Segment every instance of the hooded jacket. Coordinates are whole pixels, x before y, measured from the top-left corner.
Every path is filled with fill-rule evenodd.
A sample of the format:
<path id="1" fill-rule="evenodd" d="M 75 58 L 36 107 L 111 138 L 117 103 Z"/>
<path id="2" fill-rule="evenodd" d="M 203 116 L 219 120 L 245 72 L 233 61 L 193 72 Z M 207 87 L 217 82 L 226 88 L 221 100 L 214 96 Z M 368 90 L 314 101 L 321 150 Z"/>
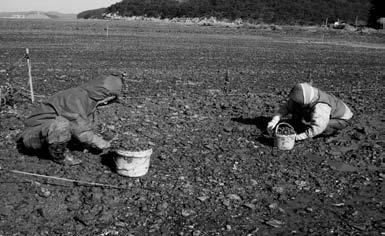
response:
<path id="1" fill-rule="evenodd" d="M 122 80 L 120 76 L 114 72 L 106 76 L 101 76 L 77 87 L 68 89 L 57 93 L 53 95 L 39 105 L 25 121 L 25 125 L 26 129 L 23 136 L 31 138 L 35 136 L 40 136 L 40 139 L 48 136 L 48 126 L 59 116 L 63 117 L 70 121 L 71 127 L 71 134 L 80 141 L 92 144 L 96 139 L 101 139 L 92 133 L 92 123 L 91 118 L 98 104 L 99 104 L 105 100 L 119 95 L 122 89 Z M 24 140 L 24 142 L 28 147 L 28 140 Z M 32 142 L 36 143 L 36 139 Z M 30 132 L 34 133 L 32 136 Z"/>
<path id="2" fill-rule="evenodd" d="M 281 107 L 275 117 L 281 117 L 291 113 L 296 118 L 300 118 L 303 123 L 309 124 L 310 127 L 304 132 L 297 135 L 296 139 L 300 140 L 316 136 L 322 133 L 326 128 L 331 118 L 332 119 L 348 120 L 352 118 L 353 114 L 346 104 L 341 100 L 314 87 L 307 83 L 300 83 L 293 87 L 290 93 L 288 102 Z"/>

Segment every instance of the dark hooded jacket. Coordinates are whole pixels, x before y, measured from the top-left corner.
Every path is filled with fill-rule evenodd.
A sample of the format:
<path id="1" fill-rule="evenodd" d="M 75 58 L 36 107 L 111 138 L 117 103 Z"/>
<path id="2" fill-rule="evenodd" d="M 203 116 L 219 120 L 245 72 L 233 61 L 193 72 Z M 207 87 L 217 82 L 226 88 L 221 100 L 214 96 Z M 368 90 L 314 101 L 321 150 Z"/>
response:
<path id="1" fill-rule="evenodd" d="M 101 76 L 77 87 L 68 89 L 57 93 L 53 95 L 39 105 L 25 121 L 26 131 L 33 130 L 40 133 L 40 136 L 47 136 L 48 130 L 47 131 L 48 124 L 54 121 L 56 117 L 61 116 L 67 119 L 71 122 L 71 132 L 74 137 L 79 137 L 81 133 L 92 130 L 92 120 L 90 119 L 94 112 L 98 103 L 109 97 L 116 96 L 120 94 L 122 87 L 122 80 L 120 76 L 115 73 L 105 76 Z"/>

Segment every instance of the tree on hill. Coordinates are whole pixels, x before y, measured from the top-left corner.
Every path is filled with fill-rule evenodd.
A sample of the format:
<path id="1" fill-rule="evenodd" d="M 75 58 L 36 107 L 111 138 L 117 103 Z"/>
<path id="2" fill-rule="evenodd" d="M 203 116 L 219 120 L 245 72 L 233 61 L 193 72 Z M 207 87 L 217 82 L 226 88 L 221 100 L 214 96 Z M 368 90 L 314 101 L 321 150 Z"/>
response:
<path id="1" fill-rule="evenodd" d="M 117 13 L 121 16 L 139 16 L 158 17 L 162 18 L 169 17 L 177 17 L 181 15 L 179 7 L 179 2 L 175 0 L 125 0 L 115 4 L 107 8 L 106 12 L 111 13 Z"/>

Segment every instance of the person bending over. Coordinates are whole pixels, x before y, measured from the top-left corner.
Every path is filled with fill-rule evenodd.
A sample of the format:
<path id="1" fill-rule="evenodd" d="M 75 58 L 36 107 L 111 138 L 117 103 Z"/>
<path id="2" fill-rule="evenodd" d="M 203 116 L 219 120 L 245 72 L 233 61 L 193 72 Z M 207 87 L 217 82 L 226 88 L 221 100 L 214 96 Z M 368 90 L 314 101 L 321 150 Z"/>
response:
<path id="1" fill-rule="evenodd" d="M 292 117 L 290 122 L 295 127 L 298 134 L 296 136 L 296 140 L 302 140 L 320 135 L 328 136 L 334 134 L 338 131 L 348 126 L 348 121 L 352 118 L 353 114 L 347 105 L 341 100 L 333 95 L 329 94 L 306 83 L 297 83 L 291 90 L 288 97 L 288 101 L 284 105 L 280 107 L 278 111 L 267 125 L 267 129 L 271 131 L 273 130 L 282 118 L 291 113 Z"/>
<path id="2" fill-rule="evenodd" d="M 120 72 L 115 71 L 98 77 L 82 85 L 59 92 L 53 95 L 39 105 L 25 121 L 25 129 L 21 135 L 21 142 L 27 150 L 40 150 L 47 151 L 53 160 L 60 163 L 71 164 L 77 164 L 81 161 L 73 158 L 68 149 L 67 145 L 72 139 L 76 139 L 81 143 L 100 150 L 111 148 L 111 143 L 92 131 L 93 115 L 98 105 L 105 104 L 115 99 L 121 93 L 123 82 L 122 81 L 124 74 Z"/>

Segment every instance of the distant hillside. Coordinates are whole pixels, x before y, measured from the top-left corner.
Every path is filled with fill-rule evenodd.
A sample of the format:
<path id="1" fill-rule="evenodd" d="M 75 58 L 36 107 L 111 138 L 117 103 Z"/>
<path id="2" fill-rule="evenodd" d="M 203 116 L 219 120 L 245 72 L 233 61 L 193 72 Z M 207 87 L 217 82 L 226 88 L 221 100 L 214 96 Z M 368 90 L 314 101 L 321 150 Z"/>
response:
<path id="1" fill-rule="evenodd" d="M 376 21 L 381 17 L 385 17 L 384 4 L 385 0 L 282 0 L 123 0 L 105 9 L 104 8 L 83 12 L 76 17 L 81 18 L 103 18 L 103 15 L 127 17 L 134 16 L 141 16 L 165 18 L 186 17 L 215 17 L 219 19 L 225 19 L 234 20 L 239 19 L 256 23 L 296 24 L 307 25 L 322 25 L 326 20 L 330 23 L 340 20 L 352 24 L 360 22 L 368 23 L 373 26 Z"/>
<path id="2" fill-rule="evenodd" d="M 57 12 L 48 12 L 32 11 L 29 11 L 25 12 L 0 12 L 0 18 L 6 18 L 25 19 L 75 19 L 77 15 L 73 14 L 65 14 Z"/>
<path id="3" fill-rule="evenodd" d="M 102 19 L 104 18 L 103 14 L 106 12 L 106 8 L 101 8 L 97 9 L 91 10 L 80 12 L 77 16 L 78 19 Z"/>

